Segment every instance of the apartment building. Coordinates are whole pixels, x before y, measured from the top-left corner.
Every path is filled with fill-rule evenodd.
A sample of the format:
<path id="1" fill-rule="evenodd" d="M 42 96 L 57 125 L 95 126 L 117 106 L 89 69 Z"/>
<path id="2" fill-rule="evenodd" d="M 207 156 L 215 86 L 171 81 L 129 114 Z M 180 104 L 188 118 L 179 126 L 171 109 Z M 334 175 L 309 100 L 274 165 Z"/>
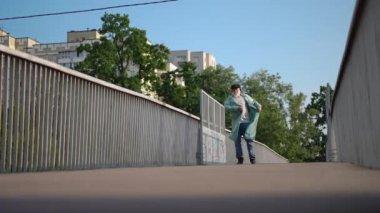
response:
<path id="1" fill-rule="evenodd" d="M 77 53 L 77 49 L 81 44 L 85 45 L 86 44 L 92 44 L 95 42 L 99 42 L 101 36 L 96 29 L 89 30 L 89 29 L 85 31 L 71 31 L 67 33 L 67 42 L 40 44 L 32 45 L 34 46 L 25 50 L 25 52 L 56 63 L 69 68 L 74 68 L 77 64 L 85 59 L 88 53 L 83 52 L 78 55 Z"/>
<path id="2" fill-rule="evenodd" d="M 172 51 L 171 50 L 169 59 L 171 63 L 178 67 L 183 63 L 186 62 L 193 62 L 196 66 L 197 67 L 196 71 L 200 72 L 209 67 L 216 67 L 216 61 L 215 57 L 211 54 L 203 51 L 192 52 L 188 50 L 178 50 L 176 51 Z"/>
<path id="3" fill-rule="evenodd" d="M 83 52 L 78 55 L 77 52 L 77 48 L 82 44 L 91 44 L 99 40 L 85 40 L 81 42 L 73 42 L 65 43 L 67 42 L 57 43 L 41 44 L 35 45 L 31 48 L 29 48 L 25 51 L 28 53 L 39 57 L 56 63 L 69 68 L 74 68 L 77 64 L 85 59 L 88 53 Z"/>
<path id="4" fill-rule="evenodd" d="M 15 49 L 21 51 L 26 52 L 26 49 L 31 48 L 35 45 L 40 43 L 36 40 L 28 37 L 16 38 L 14 37 L 9 33 L 1 29 L 0 30 L 0 44 L 1 44 L 8 47 L 12 49 Z"/>
<path id="5" fill-rule="evenodd" d="M 67 42 L 80 42 L 86 40 L 100 40 L 101 34 L 95 29 L 93 29 L 91 30 L 88 29 L 84 31 L 73 31 L 67 32 Z"/>
<path id="6" fill-rule="evenodd" d="M 7 35 L 7 32 L 0 28 L 0 36 L 3 36 Z"/>
<path id="7" fill-rule="evenodd" d="M 82 44 L 91 44 L 100 41 L 101 36 L 96 29 L 81 31 L 71 31 L 67 33 L 67 42 L 41 44 L 36 40 L 28 37 L 22 38 L 15 38 L 9 33 L 1 29 L 0 30 L 0 44 L 4 45 L 10 48 L 25 52 L 56 63 L 69 68 L 74 68 L 76 64 L 77 64 L 85 59 L 88 54 L 84 52 L 78 55 L 76 49 Z"/>

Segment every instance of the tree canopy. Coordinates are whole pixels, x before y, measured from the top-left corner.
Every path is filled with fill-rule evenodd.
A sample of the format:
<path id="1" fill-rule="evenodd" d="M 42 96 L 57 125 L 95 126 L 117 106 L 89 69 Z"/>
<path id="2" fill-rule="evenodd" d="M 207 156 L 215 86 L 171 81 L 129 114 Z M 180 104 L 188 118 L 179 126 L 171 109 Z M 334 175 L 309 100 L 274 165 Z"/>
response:
<path id="1" fill-rule="evenodd" d="M 199 91 L 202 89 L 212 96 L 222 104 L 230 92 L 230 85 L 237 82 L 241 83 L 243 91 L 253 97 L 262 104 L 263 110 L 260 116 L 256 139 L 266 144 L 282 155 L 287 158 L 292 162 L 313 161 L 318 161 L 323 160 L 322 154 L 325 150 L 323 144 L 325 143 L 320 140 L 322 132 L 320 131 L 316 122 L 323 122 L 323 119 L 316 118 L 318 110 L 322 110 L 322 108 L 315 109 L 316 104 L 310 104 L 305 108 L 306 96 L 302 93 L 294 94 L 291 84 L 282 82 L 280 74 L 271 74 L 265 70 L 261 70 L 243 78 L 239 78 L 232 67 L 226 68 L 220 65 L 215 68 L 210 67 L 198 74 L 195 70 L 196 67 L 190 62 L 183 64 L 180 68 L 174 71 L 165 73 L 161 77 L 160 92 L 158 93 L 163 99 L 166 102 L 196 115 L 199 115 Z M 324 99 L 316 94 L 313 95 L 315 102 L 322 106 Z M 226 128 L 230 127 L 231 123 L 229 114 L 226 117 Z M 185 81 L 185 86 L 178 84 L 176 79 L 181 78 Z"/>
<path id="2" fill-rule="evenodd" d="M 291 84 L 282 82 L 279 74 L 270 74 L 265 70 L 261 70 L 251 75 L 244 77 L 242 81 L 246 93 L 252 96 L 263 105 L 263 110 L 260 116 L 256 139 L 266 144 L 282 155 L 288 158 L 291 162 L 314 161 L 320 161 L 324 160 L 322 154 L 325 153 L 325 145 L 326 141 L 322 142 L 323 132 L 318 126 L 319 124 L 326 125 L 326 119 L 316 116 L 324 113 L 320 111 L 324 109 L 324 97 L 317 93 L 313 93 L 312 102 L 305 107 L 306 96 L 302 93 L 294 94 Z"/>
<path id="3" fill-rule="evenodd" d="M 311 100 L 309 104 L 307 105 L 306 109 L 308 113 L 313 121 L 317 129 L 317 134 L 311 139 L 315 142 L 316 146 L 320 147 L 319 152 L 319 154 L 315 157 L 314 161 L 326 161 L 326 155 L 327 131 L 327 127 L 326 108 L 326 104 L 327 86 L 320 86 L 320 88 L 319 92 L 313 92 L 311 96 Z M 330 97 L 333 97 L 334 92 L 331 88 L 330 91 Z"/>
<path id="4" fill-rule="evenodd" d="M 106 13 L 101 19 L 103 23 L 102 28 L 98 31 L 103 35 L 99 41 L 93 44 L 81 45 L 78 49 L 78 54 L 84 51 L 89 54 L 84 61 L 78 64 L 76 69 L 87 74 L 91 75 L 106 81 L 137 91 L 141 92 L 143 87 L 147 91 L 153 91 L 152 84 L 157 78 L 155 70 L 165 70 L 169 54 L 169 49 L 165 46 L 161 44 L 150 44 L 146 36 L 146 32 L 135 27 L 131 27 L 128 15 L 110 14 Z"/>

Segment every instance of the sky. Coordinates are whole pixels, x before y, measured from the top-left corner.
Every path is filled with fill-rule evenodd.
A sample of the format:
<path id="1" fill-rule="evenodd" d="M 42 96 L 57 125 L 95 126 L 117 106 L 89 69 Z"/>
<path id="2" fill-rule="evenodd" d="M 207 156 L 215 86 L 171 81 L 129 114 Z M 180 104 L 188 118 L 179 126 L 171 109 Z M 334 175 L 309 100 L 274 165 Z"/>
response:
<path id="1" fill-rule="evenodd" d="M 128 14 L 131 21 L 130 25 L 146 31 L 148 39 L 153 43 L 162 43 L 172 50 L 206 51 L 214 55 L 218 63 L 225 67 L 232 66 L 240 76 L 249 75 L 263 69 L 272 74 L 278 73 L 281 77 L 283 82 L 293 84 L 293 92 L 306 94 L 309 99 L 312 92 L 319 92 L 319 87 L 328 83 L 335 87 L 340 65 L 343 55 L 356 0 L 179 0 L 173 2 L 143 6 L 129 7 L 92 12 L 4 21 L 0 21 L 0 27 L 15 37 L 31 37 L 43 43 L 65 42 L 68 31 L 74 30 L 97 29 L 101 27 L 101 17 L 105 12 L 112 13 Z M 0 18 L 79 10 L 156 1 L 156 0 L 59 0 L 2 0 L 0 11 Z"/>

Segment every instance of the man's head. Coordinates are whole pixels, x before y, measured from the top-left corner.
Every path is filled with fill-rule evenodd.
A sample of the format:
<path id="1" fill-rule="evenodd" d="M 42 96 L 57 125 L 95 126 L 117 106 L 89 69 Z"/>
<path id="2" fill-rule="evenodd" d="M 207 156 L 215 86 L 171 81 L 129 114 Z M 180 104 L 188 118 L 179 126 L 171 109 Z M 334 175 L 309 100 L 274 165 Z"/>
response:
<path id="1" fill-rule="evenodd" d="M 239 84 L 234 84 L 232 85 L 231 86 L 231 91 L 233 95 L 237 97 L 240 96 L 241 90 L 241 88 Z"/>

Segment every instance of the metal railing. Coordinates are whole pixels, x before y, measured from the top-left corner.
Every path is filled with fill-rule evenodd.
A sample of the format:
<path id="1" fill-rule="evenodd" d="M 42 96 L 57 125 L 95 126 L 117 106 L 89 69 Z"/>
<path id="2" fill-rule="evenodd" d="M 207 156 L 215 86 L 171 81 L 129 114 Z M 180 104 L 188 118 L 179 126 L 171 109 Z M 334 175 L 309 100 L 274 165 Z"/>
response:
<path id="1" fill-rule="evenodd" d="M 111 167 L 144 166 L 187 165 L 197 164 L 196 156 L 199 134 L 199 118 L 180 110 L 148 97 L 66 68 L 58 65 L 0 45 L 0 173 L 35 171 L 85 169 Z"/>

